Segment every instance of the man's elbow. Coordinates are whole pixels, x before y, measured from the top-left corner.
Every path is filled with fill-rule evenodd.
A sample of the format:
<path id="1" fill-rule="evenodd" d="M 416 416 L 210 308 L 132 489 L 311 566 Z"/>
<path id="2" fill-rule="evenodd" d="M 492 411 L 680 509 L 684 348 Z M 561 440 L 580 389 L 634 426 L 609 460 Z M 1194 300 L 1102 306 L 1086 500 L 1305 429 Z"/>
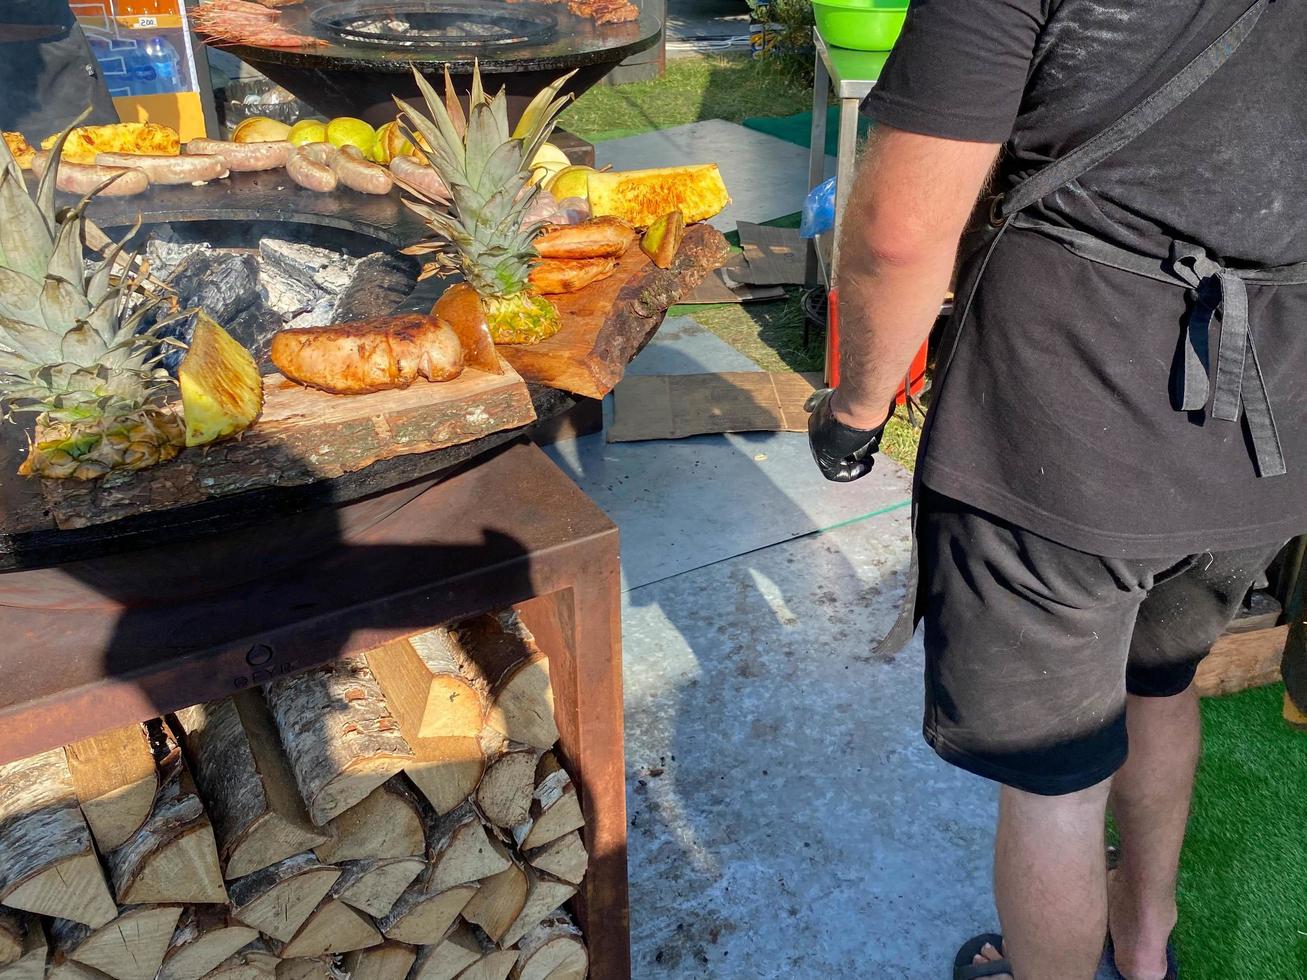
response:
<path id="1" fill-rule="evenodd" d="M 945 227 L 890 217 L 867 217 L 861 222 L 857 222 L 857 216 L 852 216 L 855 222 L 847 229 L 842 249 L 844 256 L 858 255 L 865 261 L 879 267 L 914 267 L 937 262 L 943 257 L 951 257 L 956 249 L 960 230 L 952 225 Z"/>

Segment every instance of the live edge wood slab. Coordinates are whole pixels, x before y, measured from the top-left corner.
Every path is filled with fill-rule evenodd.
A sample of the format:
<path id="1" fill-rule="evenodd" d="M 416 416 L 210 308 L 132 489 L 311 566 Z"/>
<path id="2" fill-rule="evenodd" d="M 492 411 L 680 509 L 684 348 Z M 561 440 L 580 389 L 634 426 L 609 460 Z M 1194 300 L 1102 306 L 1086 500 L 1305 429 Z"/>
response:
<path id="1" fill-rule="evenodd" d="M 265 377 L 265 406 L 258 423 L 241 437 L 202 448 L 189 449 L 168 464 L 137 472 L 116 472 L 99 481 L 44 480 L 40 485 L 45 504 L 58 529 L 78 529 L 265 487 L 295 486 L 333 479 L 401 455 L 425 453 L 474 440 L 497 431 L 518 428 L 537 419 L 526 384 L 510 367 L 501 375 L 470 369 L 453 381 L 438 383 L 419 382 L 407 389 L 348 396 L 334 395 L 297 385 L 276 374 Z"/>
<path id="2" fill-rule="evenodd" d="M 670 269 L 658 269 L 636 243 L 629 248 L 613 275 L 578 292 L 551 297 L 562 315 L 564 326 L 555 336 L 530 346 L 500 346 L 500 352 L 528 382 L 535 382 L 587 397 L 602 398 L 616 386 L 632 357 L 651 339 L 669 307 L 694 290 L 703 279 L 725 261 L 731 250 L 723 236 L 708 224 L 691 225 Z"/>

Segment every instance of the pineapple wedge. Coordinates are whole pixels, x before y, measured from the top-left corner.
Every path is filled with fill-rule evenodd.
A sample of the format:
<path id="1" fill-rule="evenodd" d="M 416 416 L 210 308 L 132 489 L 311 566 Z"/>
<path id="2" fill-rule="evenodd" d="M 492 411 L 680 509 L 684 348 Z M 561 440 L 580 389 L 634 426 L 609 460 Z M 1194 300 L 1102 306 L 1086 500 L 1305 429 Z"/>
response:
<path id="1" fill-rule="evenodd" d="M 616 216 L 639 228 L 647 228 L 669 212 L 681 211 L 687 224 L 706 220 L 720 213 L 731 200 L 716 164 L 695 165 L 634 171 L 593 173 L 588 176 L 589 198 L 593 216 Z"/>
<path id="2" fill-rule="evenodd" d="M 263 404 L 262 380 L 252 355 L 215 322 L 203 313 L 199 313 L 189 349 L 179 368 L 178 379 L 182 397 L 186 447 L 201 446 L 235 434 L 249 427 L 259 415 Z"/>

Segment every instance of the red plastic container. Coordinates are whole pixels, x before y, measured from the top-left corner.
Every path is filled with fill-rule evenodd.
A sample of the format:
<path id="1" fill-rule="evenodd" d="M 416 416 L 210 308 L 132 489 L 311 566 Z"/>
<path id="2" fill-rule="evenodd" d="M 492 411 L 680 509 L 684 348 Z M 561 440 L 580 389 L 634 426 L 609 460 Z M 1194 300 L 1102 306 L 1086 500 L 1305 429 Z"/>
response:
<path id="1" fill-rule="evenodd" d="M 831 388 L 839 385 L 840 360 L 840 339 L 837 289 L 831 289 L 828 295 L 827 314 L 829 372 Z M 896 404 L 902 406 L 907 403 L 907 390 L 910 386 L 912 396 L 919 396 L 925 388 L 928 352 L 928 340 L 918 351 L 910 365 L 908 375 L 904 384 L 900 386 L 896 395 Z"/>

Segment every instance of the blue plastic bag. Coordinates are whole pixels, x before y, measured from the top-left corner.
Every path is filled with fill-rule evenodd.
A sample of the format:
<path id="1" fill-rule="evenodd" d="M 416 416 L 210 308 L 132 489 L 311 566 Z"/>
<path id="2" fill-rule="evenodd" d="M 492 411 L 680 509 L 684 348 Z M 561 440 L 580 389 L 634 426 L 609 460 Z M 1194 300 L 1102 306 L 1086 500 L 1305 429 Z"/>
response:
<path id="1" fill-rule="evenodd" d="M 802 211 L 800 234 L 804 239 L 810 239 L 832 229 L 835 223 L 836 178 L 832 177 L 811 190 L 806 197 Z"/>

